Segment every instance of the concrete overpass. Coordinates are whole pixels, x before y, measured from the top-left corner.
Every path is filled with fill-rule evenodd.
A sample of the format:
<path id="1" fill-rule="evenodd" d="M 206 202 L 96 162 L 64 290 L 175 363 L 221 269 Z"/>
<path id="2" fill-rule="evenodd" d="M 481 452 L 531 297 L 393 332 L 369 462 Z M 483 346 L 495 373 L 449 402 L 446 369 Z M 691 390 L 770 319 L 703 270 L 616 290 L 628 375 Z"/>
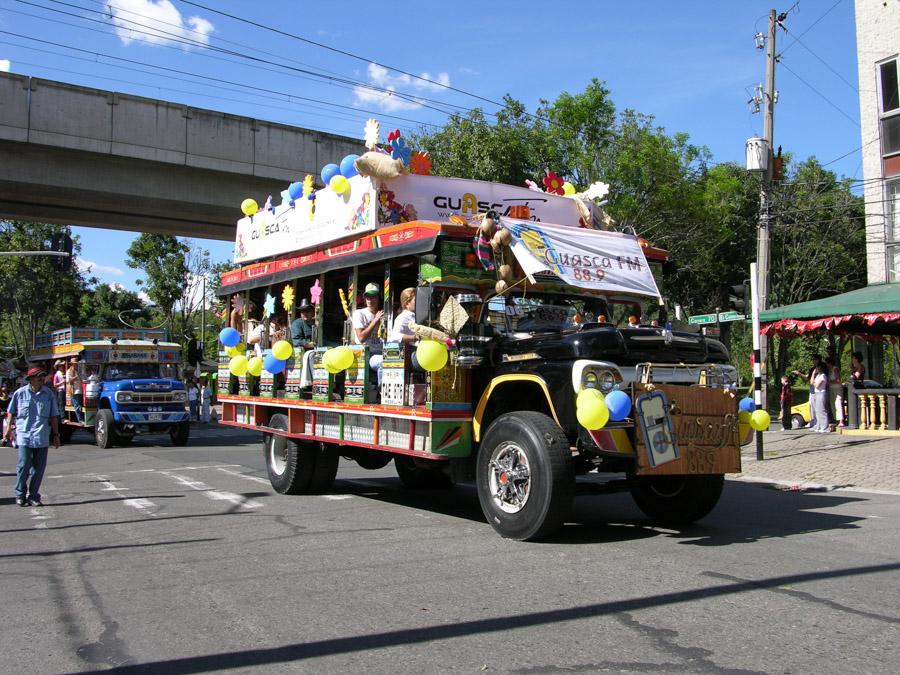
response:
<path id="1" fill-rule="evenodd" d="M 173 103 L 14 74 L 0 73 L 0 218 L 79 225 L 224 240 L 233 239 L 241 201 L 250 195 L 262 204 L 269 193 L 276 199 L 289 183 L 309 173 L 317 177 L 322 165 L 365 150 L 360 140 Z"/>

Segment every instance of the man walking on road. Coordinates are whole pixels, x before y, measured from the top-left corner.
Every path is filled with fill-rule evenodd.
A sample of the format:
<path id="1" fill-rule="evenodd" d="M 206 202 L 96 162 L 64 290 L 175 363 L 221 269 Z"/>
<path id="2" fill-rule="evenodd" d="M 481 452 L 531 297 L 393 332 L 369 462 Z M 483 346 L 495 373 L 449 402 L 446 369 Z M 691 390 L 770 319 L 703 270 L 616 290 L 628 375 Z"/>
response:
<path id="1" fill-rule="evenodd" d="M 20 388 L 11 397 L 8 409 L 8 429 L 5 437 L 18 445 L 18 454 L 16 491 L 16 503 L 20 506 L 42 506 L 40 487 L 47 462 L 48 448 L 52 433 L 52 441 L 55 448 L 59 448 L 59 406 L 54 392 L 44 385 L 46 373 L 41 367 L 33 367 L 26 372 L 27 385 Z"/>

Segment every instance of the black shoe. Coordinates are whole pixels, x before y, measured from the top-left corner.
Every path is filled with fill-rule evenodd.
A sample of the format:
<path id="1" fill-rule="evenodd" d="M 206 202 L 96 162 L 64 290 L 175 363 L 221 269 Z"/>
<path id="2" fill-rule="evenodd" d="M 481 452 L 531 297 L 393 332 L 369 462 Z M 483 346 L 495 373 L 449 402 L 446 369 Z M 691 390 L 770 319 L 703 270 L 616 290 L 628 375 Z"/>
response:
<path id="1" fill-rule="evenodd" d="M 28 505 L 28 501 L 23 497 L 16 497 L 15 500 L 16 504 L 23 507 Z"/>
<path id="2" fill-rule="evenodd" d="M 39 497 L 38 498 L 30 497 L 28 500 L 28 504 L 31 506 L 37 507 L 41 507 L 44 505 Z"/>

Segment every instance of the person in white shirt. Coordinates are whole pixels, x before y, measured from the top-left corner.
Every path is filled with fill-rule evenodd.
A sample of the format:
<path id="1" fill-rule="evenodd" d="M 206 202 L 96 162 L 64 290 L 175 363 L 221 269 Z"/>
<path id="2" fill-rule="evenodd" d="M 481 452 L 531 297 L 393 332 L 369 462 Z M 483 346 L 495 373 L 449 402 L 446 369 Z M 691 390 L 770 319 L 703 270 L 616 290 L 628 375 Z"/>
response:
<path id="1" fill-rule="evenodd" d="M 192 380 L 188 380 L 186 384 L 188 397 L 190 416 L 191 420 L 195 421 L 199 421 L 199 407 L 198 402 L 199 394 L 196 383 Z"/>
<path id="2" fill-rule="evenodd" d="M 383 319 L 384 312 L 380 307 L 380 299 L 381 293 L 379 285 L 375 283 L 368 283 L 364 289 L 365 307 L 357 309 L 353 312 L 352 319 L 354 344 L 364 344 L 368 346 L 370 356 L 369 367 L 377 371 L 377 381 L 380 389 L 381 379 L 382 352 L 383 348 L 382 341 L 378 336 L 378 331 Z"/>
<path id="3" fill-rule="evenodd" d="M 388 338 L 388 342 L 395 342 L 407 344 L 413 344 L 417 342 L 418 338 L 409 327 L 409 324 L 415 320 L 416 297 L 416 289 L 412 287 L 403 290 L 400 295 L 400 307 L 402 311 L 398 314 L 394 321 L 391 331 Z"/>
<path id="4" fill-rule="evenodd" d="M 207 378 L 203 377 L 201 380 L 200 400 L 201 404 L 201 421 L 204 423 L 210 423 L 210 415 L 211 401 L 212 393 Z"/>

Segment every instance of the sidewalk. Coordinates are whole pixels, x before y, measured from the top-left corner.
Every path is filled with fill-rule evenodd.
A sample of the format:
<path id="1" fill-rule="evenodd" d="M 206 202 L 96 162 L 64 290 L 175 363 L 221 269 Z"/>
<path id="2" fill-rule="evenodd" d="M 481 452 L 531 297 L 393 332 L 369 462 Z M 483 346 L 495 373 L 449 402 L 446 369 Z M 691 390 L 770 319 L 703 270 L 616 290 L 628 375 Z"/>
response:
<path id="1" fill-rule="evenodd" d="M 764 460 L 757 461 L 755 441 L 742 448 L 742 473 L 729 475 L 740 480 L 774 482 L 788 489 L 824 489 L 849 488 L 861 490 L 894 492 L 900 495 L 900 438 L 815 433 L 810 430 L 770 431 L 764 433 Z"/>

